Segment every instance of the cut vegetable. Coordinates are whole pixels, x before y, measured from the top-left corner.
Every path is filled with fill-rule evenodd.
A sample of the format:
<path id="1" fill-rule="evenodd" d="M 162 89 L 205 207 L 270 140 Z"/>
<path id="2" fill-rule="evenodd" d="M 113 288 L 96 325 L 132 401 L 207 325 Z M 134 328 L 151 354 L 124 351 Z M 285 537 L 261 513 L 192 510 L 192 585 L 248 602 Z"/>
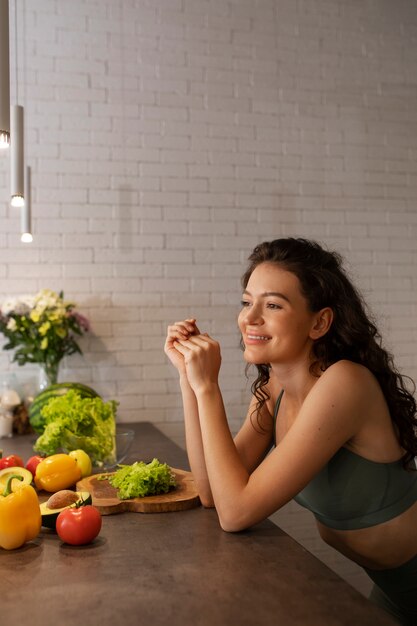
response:
<path id="1" fill-rule="evenodd" d="M 119 469 L 113 474 L 106 475 L 109 483 L 118 490 L 117 495 L 121 500 L 152 495 L 158 495 L 162 493 L 166 493 L 176 485 L 175 477 L 170 468 L 166 463 L 160 463 L 158 459 L 154 458 L 150 463 L 140 462 L 136 462 L 131 465 L 119 465 Z"/>
<path id="2" fill-rule="evenodd" d="M 6 487 L 9 478 L 13 475 L 17 475 L 22 476 L 23 480 L 15 479 L 12 481 L 11 486 L 13 492 L 17 486 L 25 484 L 29 486 L 32 482 L 33 477 L 30 471 L 22 467 L 17 466 L 15 467 L 10 467 L 0 470 L 0 492 L 4 491 Z"/>
<path id="3" fill-rule="evenodd" d="M 92 498 L 90 493 L 86 491 L 82 491 L 78 492 L 73 492 L 77 494 L 78 498 L 76 501 L 68 505 L 58 508 L 51 509 L 47 507 L 48 501 L 40 504 L 40 508 L 42 519 L 42 526 L 47 528 L 56 529 L 56 521 L 59 513 L 68 508 L 76 508 L 81 506 L 90 505 L 92 504 Z"/>

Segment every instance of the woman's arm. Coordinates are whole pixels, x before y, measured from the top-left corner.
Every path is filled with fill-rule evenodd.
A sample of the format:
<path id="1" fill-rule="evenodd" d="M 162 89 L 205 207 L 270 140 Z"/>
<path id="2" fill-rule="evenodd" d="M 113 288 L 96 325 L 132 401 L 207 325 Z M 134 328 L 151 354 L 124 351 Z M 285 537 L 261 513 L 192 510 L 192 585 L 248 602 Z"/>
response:
<path id="1" fill-rule="evenodd" d="M 186 339 L 199 333 L 194 319 L 188 319 L 168 327 L 167 337 L 164 350 L 179 373 L 180 386 L 182 397 L 184 416 L 186 447 L 190 466 L 202 504 L 206 507 L 214 507 L 214 502 L 207 470 L 202 437 L 197 400 L 188 380 L 183 356 L 174 347 L 175 342 Z M 253 398 L 245 421 L 235 438 L 234 443 L 239 457 L 249 473 L 255 469 L 269 450 L 272 439 L 272 420 L 265 406 L 261 417 L 260 428 L 255 429 L 252 422 L 252 417 L 257 399 Z M 230 438 L 230 431 L 227 426 Z"/>
<path id="2" fill-rule="evenodd" d="M 194 393 L 188 381 L 183 357 L 174 347 L 174 342 L 187 339 L 191 336 L 200 332 L 193 317 L 176 323 L 168 327 L 164 350 L 171 362 L 178 371 L 183 405 L 185 432 L 186 446 L 189 463 L 202 505 L 206 507 L 213 507 L 214 504 L 206 467 L 199 420 L 197 401 Z"/>
<path id="3" fill-rule="evenodd" d="M 214 503 L 207 471 L 205 459 L 199 418 L 197 401 L 194 393 L 188 382 L 187 377 L 180 377 L 180 386 L 182 395 L 184 418 L 186 449 L 191 470 L 202 505 L 207 508 L 214 507 Z"/>
<path id="4" fill-rule="evenodd" d="M 196 396 L 206 465 L 214 501 L 222 528 L 229 531 L 241 530 L 264 519 L 284 505 L 306 486 L 336 452 L 341 447 L 358 431 L 367 405 L 368 392 L 355 365 L 344 361 L 331 366 L 315 384 L 305 399 L 297 418 L 279 446 L 265 458 L 253 472 L 249 473 L 240 458 L 229 431 L 222 399 L 218 383 L 218 374 L 220 366 L 220 352 L 218 344 L 209 337 L 195 336 L 189 340 L 177 342 L 176 348 L 184 357 L 188 380 Z"/>

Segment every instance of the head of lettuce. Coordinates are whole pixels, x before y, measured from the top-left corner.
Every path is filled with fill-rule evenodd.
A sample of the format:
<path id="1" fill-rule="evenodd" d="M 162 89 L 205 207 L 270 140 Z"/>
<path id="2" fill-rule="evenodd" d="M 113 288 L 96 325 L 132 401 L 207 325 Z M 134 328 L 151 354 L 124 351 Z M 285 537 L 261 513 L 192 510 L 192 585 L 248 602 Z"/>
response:
<path id="1" fill-rule="evenodd" d="M 117 402 L 112 400 L 105 402 L 99 397 L 89 398 L 84 398 L 74 390 L 70 390 L 65 395 L 51 399 L 42 407 L 41 412 L 46 424 L 45 429 L 35 443 L 34 450 L 40 454 L 51 455 L 61 450 L 68 452 L 78 449 L 84 450 L 90 457 L 94 466 L 112 465 L 115 461 L 115 426 Z"/>

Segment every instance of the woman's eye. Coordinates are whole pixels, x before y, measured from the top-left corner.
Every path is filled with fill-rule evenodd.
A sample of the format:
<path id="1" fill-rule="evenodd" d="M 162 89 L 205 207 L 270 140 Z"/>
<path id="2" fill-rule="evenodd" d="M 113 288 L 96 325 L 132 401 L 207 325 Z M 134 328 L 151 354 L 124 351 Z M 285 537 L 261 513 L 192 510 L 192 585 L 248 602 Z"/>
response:
<path id="1" fill-rule="evenodd" d="M 267 306 L 268 308 L 273 309 L 282 309 L 282 306 L 278 304 L 274 303 L 268 303 Z"/>
<path id="2" fill-rule="evenodd" d="M 241 300 L 241 303 L 240 303 L 242 307 L 248 307 L 250 304 L 250 302 L 243 300 Z"/>

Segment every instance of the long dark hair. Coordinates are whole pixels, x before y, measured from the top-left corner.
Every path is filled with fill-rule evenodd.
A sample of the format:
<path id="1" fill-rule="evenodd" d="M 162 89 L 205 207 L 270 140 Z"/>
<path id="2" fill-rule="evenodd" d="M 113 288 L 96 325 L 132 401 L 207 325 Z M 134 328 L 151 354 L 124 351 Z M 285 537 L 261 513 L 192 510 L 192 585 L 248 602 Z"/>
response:
<path id="1" fill-rule="evenodd" d="M 244 290 L 252 273 L 258 265 L 265 262 L 274 263 L 297 276 L 301 289 L 311 311 L 316 312 L 325 307 L 333 309 L 334 319 L 329 331 L 322 337 L 316 340 L 313 345 L 313 368 L 319 367 L 323 371 L 337 361 L 345 359 L 364 365 L 373 373 L 380 385 L 388 406 L 392 420 L 397 426 L 400 445 L 404 450 L 403 463 L 406 468 L 417 454 L 417 431 L 416 402 L 411 392 L 406 389 L 405 378 L 411 383 L 413 393 L 416 386 L 409 377 L 402 376 L 395 367 L 391 354 L 382 347 L 380 335 L 375 324 L 370 318 L 361 295 L 348 278 L 342 266 L 342 258 L 338 253 L 325 250 L 316 242 L 300 238 L 283 238 L 258 245 L 249 257 L 249 267 L 241 279 Z M 258 376 L 252 385 L 252 391 L 257 400 L 256 410 L 258 417 L 269 395 L 265 386 L 269 382 L 270 364 L 257 364 Z"/>

